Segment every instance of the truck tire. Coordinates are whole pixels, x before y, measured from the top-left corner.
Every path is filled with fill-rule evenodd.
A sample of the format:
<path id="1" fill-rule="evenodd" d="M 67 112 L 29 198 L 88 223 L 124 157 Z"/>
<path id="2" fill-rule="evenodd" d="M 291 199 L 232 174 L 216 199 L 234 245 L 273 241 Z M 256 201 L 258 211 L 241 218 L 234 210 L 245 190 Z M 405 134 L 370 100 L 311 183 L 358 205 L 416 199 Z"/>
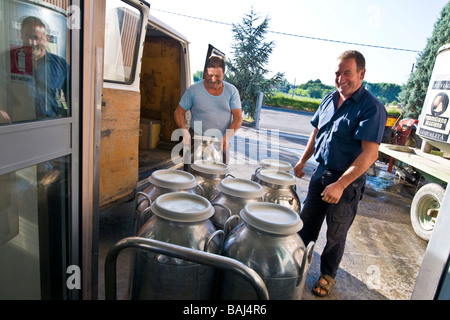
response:
<path id="1" fill-rule="evenodd" d="M 443 199 L 444 198 L 445 190 L 442 186 L 436 183 L 428 183 L 418 190 L 412 201 L 410 215 L 412 226 L 416 234 L 421 238 L 427 241 L 430 239 Z"/>

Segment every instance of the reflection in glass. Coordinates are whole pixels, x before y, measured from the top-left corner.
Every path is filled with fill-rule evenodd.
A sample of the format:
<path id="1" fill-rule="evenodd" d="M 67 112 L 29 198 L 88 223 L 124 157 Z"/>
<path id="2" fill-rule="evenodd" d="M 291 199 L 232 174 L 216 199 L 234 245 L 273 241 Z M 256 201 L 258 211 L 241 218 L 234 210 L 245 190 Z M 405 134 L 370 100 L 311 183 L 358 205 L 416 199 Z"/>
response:
<path id="1" fill-rule="evenodd" d="M 139 36 L 141 24 L 141 15 L 139 10 L 119 0 L 110 0 L 106 2 L 106 20 L 104 60 L 105 65 L 104 74 L 105 80 L 118 82 L 129 83 L 133 81 L 132 76 L 135 67 L 136 61 L 137 40 Z"/>
<path id="2" fill-rule="evenodd" d="M 70 178 L 70 156 L 66 156 L 14 172 L 0 176 L 0 237 L 0 299 L 65 299 L 67 294 L 64 277 L 67 266 L 67 235 L 70 203 L 69 198 Z"/>
<path id="3" fill-rule="evenodd" d="M 66 117 L 70 116 L 71 111 L 69 102 L 70 96 L 70 67 L 67 61 L 67 35 L 66 12 L 55 7 L 46 7 L 45 3 L 34 3 L 20 2 L 8 0 L 0 3 L 0 16 L 4 16 L 5 22 L 0 30 L 0 85 L 3 89 L 0 93 L 0 125 L 28 121 Z"/>

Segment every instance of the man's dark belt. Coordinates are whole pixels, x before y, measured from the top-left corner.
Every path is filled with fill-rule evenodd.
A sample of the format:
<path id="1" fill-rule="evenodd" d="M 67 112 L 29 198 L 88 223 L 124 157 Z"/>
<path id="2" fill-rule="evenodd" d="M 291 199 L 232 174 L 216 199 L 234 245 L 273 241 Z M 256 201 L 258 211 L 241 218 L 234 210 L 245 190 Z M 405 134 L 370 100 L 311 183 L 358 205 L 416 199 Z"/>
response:
<path id="1" fill-rule="evenodd" d="M 333 175 L 337 175 L 342 176 L 345 171 L 340 171 L 328 168 L 329 167 L 324 166 L 325 170 L 326 170 L 333 174 Z"/>

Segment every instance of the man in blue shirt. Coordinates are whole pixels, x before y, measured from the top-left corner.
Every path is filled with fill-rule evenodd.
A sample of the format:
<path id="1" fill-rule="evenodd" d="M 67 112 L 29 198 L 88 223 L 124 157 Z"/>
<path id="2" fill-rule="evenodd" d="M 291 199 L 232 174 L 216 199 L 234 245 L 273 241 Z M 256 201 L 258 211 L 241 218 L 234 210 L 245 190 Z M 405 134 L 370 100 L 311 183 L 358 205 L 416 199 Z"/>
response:
<path id="1" fill-rule="evenodd" d="M 10 90 L 11 101 L 9 110 L 0 110 L 0 123 L 6 123 L 65 117 L 70 116 L 69 96 L 70 74 L 70 67 L 64 58 L 51 53 L 47 50 L 48 38 L 46 26 L 42 20 L 37 17 L 29 16 L 22 21 L 20 34 L 23 46 L 17 46 L 11 50 L 9 60 L 5 56 L 0 57 L 0 61 L 10 60 L 11 69 L 7 70 L 0 66 L 0 83 L 6 90 Z"/>
<path id="2" fill-rule="evenodd" d="M 343 255 L 347 233 L 356 215 L 358 203 L 362 196 L 366 179 L 365 172 L 378 157 L 378 148 L 381 141 L 387 117 L 386 111 L 382 103 L 374 96 L 366 90 L 362 84 L 365 74 L 365 60 L 362 54 L 356 51 L 346 51 L 338 57 L 335 73 L 335 83 L 337 90 L 329 94 L 325 97 L 311 121 L 314 129 L 310 137 L 303 155 L 294 168 L 295 175 L 300 178 L 304 176 L 303 170 L 308 159 L 313 155 L 318 164 L 311 178 L 307 196 L 301 214 L 304 225 L 299 233 L 305 244 L 317 240 L 323 221 L 326 217 L 327 225 L 327 242 L 321 256 L 321 275 L 313 288 L 313 293 L 324 298 L 330 293 L 335 283 L 336 274 Z"/>
<path id="3" fill-rule="evenodd" d="M 34 90 L 32 95 L 35 97 L 36 119 L 68 116 L 68 109 L 65 99 L 68 99 L 69 90 L 68 89 L 69 84 L 70 68 L 65 59 L 47 51 L 46 47 L 47 43 L 47 31 L 44 23 L 37 17 L 30 16 L 23 20 L 21 28 L 21 37 L 25 46 L 30 46 L 33 58 L 33 68 Z"/>

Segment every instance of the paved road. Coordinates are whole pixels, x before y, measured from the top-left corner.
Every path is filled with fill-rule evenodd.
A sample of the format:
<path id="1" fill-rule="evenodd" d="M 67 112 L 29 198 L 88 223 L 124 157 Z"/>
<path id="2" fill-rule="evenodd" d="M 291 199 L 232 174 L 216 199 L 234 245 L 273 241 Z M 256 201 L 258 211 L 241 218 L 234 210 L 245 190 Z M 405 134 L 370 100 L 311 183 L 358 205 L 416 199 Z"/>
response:
<path id="1" fill-rule="evenodd" d="M 260 118 L 259 129 L 244 127 L 240 129 L 234 138 L 233 146 L 234 150 L 234 160 L 241 164 L 258 166 L 260 159 L 269 157 L 276 158 L 295 164 L 302 154 L 313 128 L 310 123 L 311 118 L 313 114 L 309 112 L 263 107 Z"/>
<path id="2" fill-rule="evenodd" d="M 310 120 L 314 113 L 309 112 L 292 110 L 288 110 L 284 109 L 281 112 L 279 108 L 263 107 L 260 118 L 259 127 L 261 129 L 265 129 L 269 130 L 273 129 L 282 131 L 284 133 L 290 133 L 300 135 L 309 136 L 313 128 L 311 124 L 310 125 Z"/>

